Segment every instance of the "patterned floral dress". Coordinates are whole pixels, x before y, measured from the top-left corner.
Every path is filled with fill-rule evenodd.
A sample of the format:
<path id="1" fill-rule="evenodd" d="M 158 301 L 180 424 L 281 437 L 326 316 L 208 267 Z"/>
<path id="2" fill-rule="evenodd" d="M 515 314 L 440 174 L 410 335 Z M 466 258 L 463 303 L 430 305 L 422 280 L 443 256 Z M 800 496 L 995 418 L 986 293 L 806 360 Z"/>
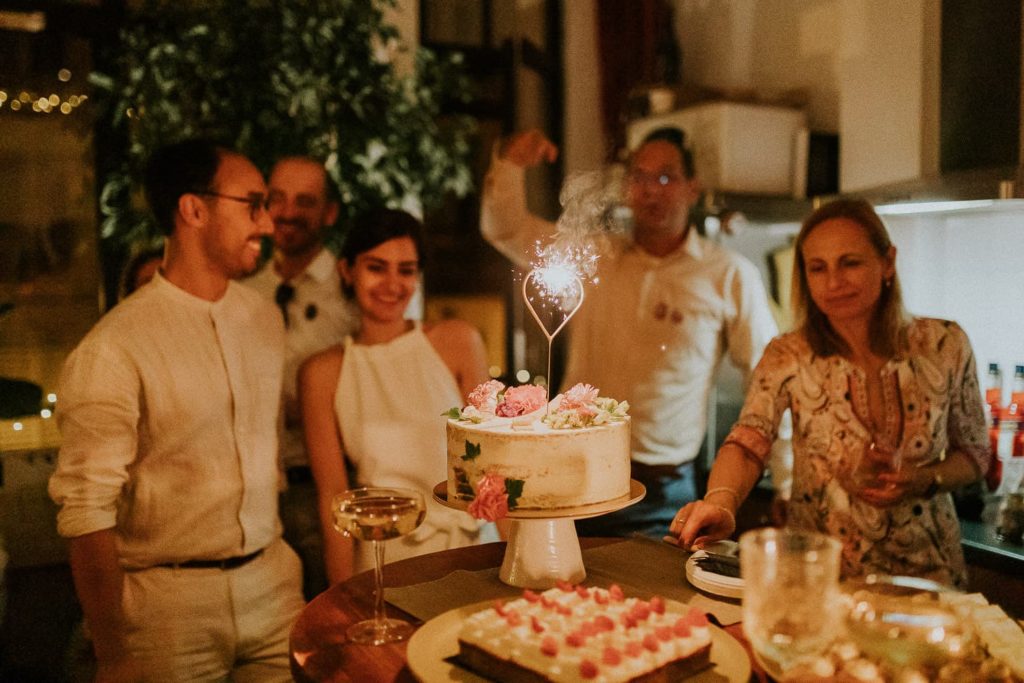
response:
<path id="1" fill-rule="evenodd" d="M 840 539 L 843 544 L 842 573 L 845 578 L 874 572 L 922 577 L 966 588 L 966 572 L 960 541 L 959 526 L 950 493 L 940 493 L 929 499 L 909 497 L 888 508 L 879 508 L 849 494 L 838 482 L 874 439 L 899 447 L 904 467 L 923 466 L 940 460 L 948 450 L 966 454 L 983 473 L 987 468 L 990 452 L 974 357 L 967 336 L 955 322 L 916 317 L 906 325 L 907 351 L 887 362 L 880 372 L 886 421 L 872 433 L 864 371 L 839 355 L 821 357 L 814 354 L 804 337 L 796 331 L 772 340 L 755 371 L 740 418 L 727 438 L 765 463 L 784 410 L 791 409 L 793 417 L 793 489 L 789 509 L 789 525 L 820 531 Z"/>

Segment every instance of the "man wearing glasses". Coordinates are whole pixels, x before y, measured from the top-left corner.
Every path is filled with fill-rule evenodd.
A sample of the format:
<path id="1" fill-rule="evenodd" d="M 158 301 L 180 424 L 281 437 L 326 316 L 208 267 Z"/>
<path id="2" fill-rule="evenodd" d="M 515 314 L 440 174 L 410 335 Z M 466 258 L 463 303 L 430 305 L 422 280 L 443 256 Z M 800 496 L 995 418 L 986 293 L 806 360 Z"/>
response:
<path id="1" fill-rule="evenodd" d="M 758 270 L 748 260 L 698 235 L 689 223 L 689 214 L 702 192 L 681 129 L 661 128 L 647 135 L 628 161 L 623 198 L 633 217 L 633 235 L 608 235 L 611 247 L 597 262 L 598 283 L 586 283 L 586 300 L 569 326 L 569 355 L 563 387 L 584 381 L 600 389 L 602 395 L 630 401 L 633 477 L 646 484 L 646 499 L 618 513 L 577 523 L 582 534 L 625 535 L 638 532 L 659 538 L 665 534 L 680 503 L 693 500 L 697 494 L 694 465 L 705 435 L 708 402 L 717 368 L 725 352 L 747 378 L 768 342 L 777 332 Z M 481 223 L 482 235 L 512 261 L 526 267 L 539 244 L 549 243 L 557 227 L 529 213 L 525 204 L 524 169 L 557 158 L 558 149 L 540 131 L 527 131 L 507 139 L 493 160 L 483 191 Z"/>
<path id="2" fill-rule="evenodd" d="M 145 178 L 146 196 L 166 240 L 163 266 L 150 282 L 103 317 L 67 359 L 62 375 L 57 416 L 63 440 L 49 492 L 59 506 L 58 531 L 69 540 L 71 570 L 97 659 L 97 680 L 289 680 L 287 645 L 289 628 L 303 606 L 299 560 L 281 538 L 277 510 L 277 428 L 283 364 L 284 330 L 279 312 L 253 291 L 232 281 L 257 266 L 262 238 L 272 231 L 262 175 L 247 158 L 209 142 L 190 140 L 159 149 L 150 159 Z"/>
<path id="3" fill-rule="evenodd" d="M 307 157 L 287 157 L 276 162 L 269 179 L 269 212 L 274 226 L 272 259 L 244 283 L 256 289 L 264 298 L 277 304 L 286 326 L 286 347 L 283 396 L 286 426 L 281 436 L 280 457 L 287 479 L 287 490 L 280 495 L 280 510 L 285 539 L 302 558 L 305 596 L 308 601 L 327 588 L 315 485 L 305 451 L 297 395 L 296 378 L 299 366 L 309 356 L 341 341 L 352 330 L 355 320 L 342 294 L 335 255 L 323 246 L 323 231 L 333 225 L 340 208 L 329 192 L 328 179 L 323 164 Z"/>

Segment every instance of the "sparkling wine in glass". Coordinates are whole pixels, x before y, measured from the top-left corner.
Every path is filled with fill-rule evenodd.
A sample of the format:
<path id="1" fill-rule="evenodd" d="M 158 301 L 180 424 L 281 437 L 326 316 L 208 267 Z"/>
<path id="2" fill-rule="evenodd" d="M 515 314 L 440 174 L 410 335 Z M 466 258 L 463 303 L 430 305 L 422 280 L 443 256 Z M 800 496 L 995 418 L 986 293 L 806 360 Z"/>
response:
<path id="1" fill-rule="evenodd" d="M 853 484 L 858 488 L 877 488 L 884 486 L 879 479 L 879 474 L 899 472 L 902 467 L 902 455 L 898 445 L 878 434 L 874 434 L 871 442 L 866 446 L 857 463 L 852 474 Z"/>
<path id="2" fill-rule="evenodd" d="M 815 532 L 766 528 L 747 532 L 740 539 L 741 572 L 744 583 L 742 603 L 744 631 L 758 661 L 767 673 L 778 681 L 795 680 L 806 674 L 817 658 L 825 654 L 841 631 L 842 619 L 839 589 L 839 561 L 841 544 L 835 539 Z"/>
<path id="3" fill-rule="evenodd" d="M 426 513 L 424 496 L 418 491 L 399 488 L 365 487 L 345 491 L 333 498 L 335 529 L 344 535 L 372 543 L 375 561 L 374 575 L 375 585 L 374 617 L 352 625 L 346 632 L 350 642 L 376 645 L 403 640 L 410 636 L 415 627 L 405 621 L 386 617 L 384 606 L 383 568 L 384 562 L 384 541 L 411 533 L 421 524 Z"/>

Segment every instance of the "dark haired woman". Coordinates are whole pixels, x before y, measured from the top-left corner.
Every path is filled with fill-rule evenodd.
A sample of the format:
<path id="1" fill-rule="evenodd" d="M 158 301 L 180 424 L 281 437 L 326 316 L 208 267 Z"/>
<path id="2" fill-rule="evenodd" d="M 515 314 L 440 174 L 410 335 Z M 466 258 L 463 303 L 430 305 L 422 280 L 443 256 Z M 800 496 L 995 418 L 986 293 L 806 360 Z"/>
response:
<path id="1" fill-rule="evenodd" d="M 798 328 L 769 344 L 754 374 L 740 418 L 719 450 L 705 499 L 683 507 L 669 529 L 684 548 L 727 537 L 735 528 L 734 513 L 760 476 L 782 412 L 789 407 L 793 415 L 794 486 L 788 510 L 788 525 L 832 535 L 843 542 L 842 575 L 855 576 L 872 572 L 918 576 L 965 588 L 966 576 L 957 519 L 949 492 L 982 477 L 990 456 L 974 356 L 964 331 L 952 321 L 905 317 L 895 263 L 896 252 L 881 221 L 869 204 L 859 200 L 840 200 L 821 207 L 806 219 L 797 238 L 793 297 Z"/>
<path id="2" fill-rule="evenodd" d="M 479 523 L 467 514 L 447 509 L 430 500 L 433 486 L 446 478 L 446 448 L 442 412 L 466 403 L 465 396 L 487 378 L 485 350 L 479 333 L 465 321 L 449 320 L 424 325 L 405 319 L 404 313 L 419 284 L 422 249 L 419 222 L 405 212 L 381 209 L 359 218 L 352 227 L 339 262 L 345 293 L 359 310 L 359 333 L 305 361 L 299 373 L 299 386 L 307 449 L 317 487 L 328 577 L 332 584 L 373 565 L 372 554 L 333 530 L 332 497 L 353 485 L 398 486 L 420 490 L 428 501 L 428 514 L 415 533 L 388 543 L 388 561 L 479 542 Z M 345 461 L 354 469 L 357 485 L 349 481 Z"/>

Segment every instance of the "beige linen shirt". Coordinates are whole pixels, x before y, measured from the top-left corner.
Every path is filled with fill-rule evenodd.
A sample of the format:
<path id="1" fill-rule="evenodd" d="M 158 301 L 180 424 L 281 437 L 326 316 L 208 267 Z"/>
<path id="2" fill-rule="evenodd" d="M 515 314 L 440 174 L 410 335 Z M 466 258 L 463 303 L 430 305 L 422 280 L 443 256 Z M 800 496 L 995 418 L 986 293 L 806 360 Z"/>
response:
<path id="1" fill-rule="evenodd" d="M 746 259 L 690 231 L 681 247 L 665 257 L 653 257 L 626 237 L 612 237 L 609 251 L 598 262 L 598 284 L 588 284 L 584 303 L 569 325 L 569 361 L 563 387 L 582 381 L 597 387 L 603 395 L 629 401 L 632 420 L 632 458 L 647 465 L 677 465 L 694 460 L 699 452 L 707 425 L 707 405 L 719 363 L 726 353 L 747 380 L 766 344 L 777 332 L 758 270 Z M 526 205 L 522 168 L 495 157 L 485 182 L 480 226 L 486 239 L 515 263 L 526 266 L 538 243 L 550 242 L 556 226 L 529 214 Z"/>
<path id="2" fill-rule="evenodd" d="M 348 334 L 354 331 L 357 319 L 342 293 L 334 255 L 324 247 L 303 272 L 289 282 L 295 289 L 295 296 L 288 305 L 289 325 L 286 331 L 286 343 L 283 396 L 286 401 L 297 401 L 297 375 L 300 365 L 311 355 L 335 344 L 341 343 Z M 284 468 L 308 464 L 301 427 L 289 427 L 281 433 L 280 456 Z M 241 282 L 256 290 L 266 301 L 274 302 L 276 289 L 284 281 L 274 268 L 271 261 L 255 274 Z"/>
<path id="3" fill-rule="evenodd" d="M 57 417 L 64 441 L 48 491 L 59 506 L 58 532 L 70 538 L 109 528 L 115 531 L 120 561 L 128 569 L 193 559 L 217 559 L 246 554 L 265 547 L 281 535 L 277 514 L 277 419 L 280 401 L 284 337 L 280 313 L 251 290 L 231 281 L 223 298 L 211 304 L 178 288 L 157 274 L 154 280 L 106 314 L 66 360 L 59 389 Z"/>

